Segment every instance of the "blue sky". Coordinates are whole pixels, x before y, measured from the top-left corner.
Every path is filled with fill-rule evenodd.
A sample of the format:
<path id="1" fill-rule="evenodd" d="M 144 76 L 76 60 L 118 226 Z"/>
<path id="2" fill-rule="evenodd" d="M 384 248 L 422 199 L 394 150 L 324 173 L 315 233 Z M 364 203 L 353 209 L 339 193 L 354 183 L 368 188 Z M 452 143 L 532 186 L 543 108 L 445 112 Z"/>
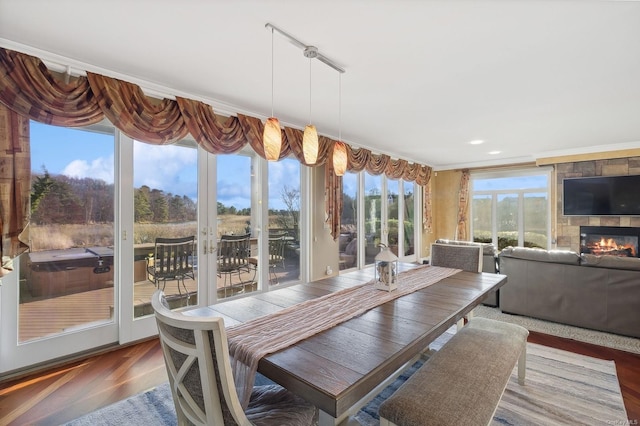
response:
<path id="1" fill-rule="evenodd" d="M 114 147 L 112 135 L 81 131 L 31 122 L 31 140 L 32 172 L 41 173 L 43 166 L 52 174 L 61 174 L 76 178 L 90 177 L 114 183 Z M 197 196 L 197 150 L 187 147 L 172 145 L 161 146 L 134 142 L 134 186 L 137 188 L 143 185 L 177 195 L 186 195 L 195 200 Z M 251 198 L 250 157 L 238 155 L 219 155 L 217 163 L 217 182 L 218 200 L 227 206 L 234 206 L 239 209 L 249 207 Z M 299 172 L 300 164 L 294 160 L 285 160 L 269 164 L 270 208 L 284 208 L 279 191 L 285 185 L 299 188 Z"/>
<path id="2" fill-rule="evenodd" d="M 542 171 L 540 175 L 530 176 L 511 177 L 484 179 L 473 179 L 473 189 L 477 191 L 490 190 L 503 190 L 536 189 L 547 189 L 547 175 Z"/>
<path id="3" fill-rule="evenodd" d="M 30 129 L 31 135 L 31 168 L 33 172 L 41 173 L 43 166 L 52 174 L 62 174 L 82 177 L 89 176 L 113 183 L 113 145 L 109 142 L 113 141 L 113 136 L 69 130 L 61 127 L 44 125 L 32 121 Z"/>
<path id="4" fill-rule="evenodd" d="M 113 183 L 114 179 L 113 135 L 81 131 L 31 122 L 32 171 L 40 174 L 43 165 L 52 174 L 62 174 L 73 177 L 91 177 Z M 134 186 L 138 188 L 143 185 L 176 195 L 186 195 L 195 200 L 197 196 L 197 151 L 192 148 L 174 145 L 154 145 L 136 142 L 134 146 Z M 250 157 L 238 155 L 219 155 L 217 163 L 217 182 L 218 200 L 227 206 L 234 206 L 239 209 L 250 207 L 251 194 L 250 167 Z M 289 159 L 269 163 L 270 208 L 282 209 L 281 190 L 285 185 L 299 188 L 300 163 L 295 160 Z M 541 175 L 473 180 L 475 190 L 546 188 L 546 173 Z M 345 193 L 356 194 L 356 180 L 347 174 L 344 180 Z M 365 181 L 367 195 L 374 188 L 379 188 L 380 177 L 369 176 Z"/>

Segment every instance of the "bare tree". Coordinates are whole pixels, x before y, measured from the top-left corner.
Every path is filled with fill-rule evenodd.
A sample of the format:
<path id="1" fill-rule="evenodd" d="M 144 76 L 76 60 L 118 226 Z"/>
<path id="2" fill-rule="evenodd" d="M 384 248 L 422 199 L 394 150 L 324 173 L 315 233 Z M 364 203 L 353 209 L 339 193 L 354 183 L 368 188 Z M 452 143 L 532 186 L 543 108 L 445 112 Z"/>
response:
<path id="1" fill-rule="evenodd" d="M 287 210 L 281 210 L 277 213 L 276 222 L 279 228 L 286 229 L 292 229 L 295 234 L 295 238 L 298 239 L 299 220 L 300 208 L 300 189 L 284 185 L 281 191 L 281 198 Z"/>

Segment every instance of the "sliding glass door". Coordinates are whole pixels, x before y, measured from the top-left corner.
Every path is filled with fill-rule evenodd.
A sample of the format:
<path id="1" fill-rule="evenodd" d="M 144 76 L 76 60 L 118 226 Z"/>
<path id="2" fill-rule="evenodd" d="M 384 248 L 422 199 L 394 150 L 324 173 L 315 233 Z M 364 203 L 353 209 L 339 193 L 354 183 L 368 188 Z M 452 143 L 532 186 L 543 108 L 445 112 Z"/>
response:
<path id="1" fill-rule="evenodd" d="M 197 305 L 206 306 L 219 301 L 298 282 L 304 274 L 305 216 L 302 211 L 305 199 L 304 170 L 295 159 L 285 159 L 271 165 L 249 149 L 230 155 L 212 155 L 187 138 L 171 145 L 153 145 L 133 140 L 106 123 L 79 130 L 31 123 L 31 151 L 32 158 L 30 250 L 14 260 L 16 273 L 2 278 L 0 353 L 0 374 L 109 345 L 126 343 L 156 335 L 157 329 L 150 302 L 153 292 L 162 288 L 174 309 Z M 175 280 L 175 276 L 159 277 L 157 272 L 164 259 L 156 249 L 158 240 L 193 238 L 193 249 L 189 251 L 186 262 L 191 271 L 183 280 Z M 242 257 L 242 267 L 228 271 L 223 269 L 224 255 L 221 240 L 246 237 L 249 244 L 232 255 Z"/>
<path id="2" fill-rule="evenodd" d="M 257 281 L 258 251 L 259 219 L 255 214 L 254 192 L 252 188 L 255 182 L 253 170 L 257 169 L 253 164 L 255 160 L 250 152 L 237 154 L 219 155 L 215 157 L 216 212 L 217 216 L 216 223 L 211 225 L 217 231 L 209 246 L 214 247 L 217 258 L 215 265 L 210 266 L 216 268 L 215 290 L 217 300 L 247 294 L 258 290 Z"/>
<path id="3" fill-rule="evenodd" d="M 31 219 L 28 230 L 30 251 L 14 260 L 16 285 L 6 285 L 9 277 L 3 279 L 1 360 L 0 371 L 8 371 L 116 342 L 118 341 L 118 279 L 119 273 L 117 236 L 116 142 L 117 134 L 110 125 L 99 125 L 81 129 L 63 128 L 32 122 L 30 126 L 32 168 L 31 191 Z"/>
<path id="4" fill-rule="evenodd" d="M 197 261 L 198 235 L 197 210 L 198 178 L 197 167 L 198 151 L 196 143 L 190 140 L 184 140 L 179 143 L 168 145 L 153 145 L 137 141 L 133 142 L 133 268 L 133 318 L 153 314 L 149 301 L 156 288 L 162 288 L 172 307 L 178 307 L 197 304 Z M 156 242 L 171 239 L 179 239 L 194 236 L 194 252 L 187 265 L 193 267 L 193 274 L 186 274 L 182 280 L 168 278 L 159 268 L 162 264 L 161 259 L 157 259 Z M 167 257 L 166 264 L 170 264 L 173 259 Z"/>

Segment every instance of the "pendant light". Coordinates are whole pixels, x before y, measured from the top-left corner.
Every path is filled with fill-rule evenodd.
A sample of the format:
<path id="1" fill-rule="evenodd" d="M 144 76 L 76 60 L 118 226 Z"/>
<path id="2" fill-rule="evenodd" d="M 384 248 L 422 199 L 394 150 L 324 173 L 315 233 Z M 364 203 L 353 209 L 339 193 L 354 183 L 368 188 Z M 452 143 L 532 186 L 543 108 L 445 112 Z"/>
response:
<path id="1" fill-rule="evenodd" d="M 346 146 L 341 137 L 341 78 L 342 74 L 339 72 L 339 105 L 338 109 L 339 117 L 339 130 L 338 141 L 335 142 L 333 148 L 333 156 L 332 156 L 334 172 L 337 176 L 342 176 L 345 174 L 347 165 L 347 151 Z"/>
<path id="2" fill-rule="evenodd" d="M 277 161 L 279 158 L 282 145 L 282 135 L 279 120 L 274 115 L 273 109 L 274 101 L 274 29 L 271 27 L 271 45 L 272 49 L 271 62 L 271 83 L 272 87 L 271 98 L 271 104 L 272 108 L 271 115 L 267 120 L 264 127 L 263 138 L 263 146 L 265 157 L 268 161 Z"/>
<path id="3" fill-rule="evenodd" d="M 304 158 L 306 165 L 312 165 L 316 163 L 318 155 L 318 134 L 315 126 L 311 124 L 307 124 L 304 131 L 302 145 Z M 309 58 L 309 123 L 311 123 L 311 64 L 311 59 L 317 57 L 317 48 L 313 46 L 310 46 L 304 49 L 304 56 Z"/>
<path id="4" fill-rule="evenodd" d="M 281 29 L 269 23 L 265 23 L 265 27 L 272 29 L 272 110 L 273 108 L 273 31 L 276 31 L 291 42 L 294 45 L 303 50 L 304 56 L 310 60 L 309 97 L 309 123 L 311 122 L 311 59 L 317 59 L 340 73 L 344 73 L 346 71 L 330 59 L 319 52 L 317 47 L 307 45 Z M 302 143 L 302 148 L 305 164 L 310 165 L 315 165 L 318 159 L 319 145 L 317 130 L 314 125 L 308 124 L 305 128 Z M 334 143 L 333 156 L 338 165 L 338 172 L 343 174 L 347 164 L 347 154 L 346 145 L 341 141 Z M 267 146 L 266 132 L 270 120 L 274 120 L 276 124 L 278 119 L 271 117 L 265 125 L 265 132 L 264 145 L 266 154 Z M 277 133 L 280 143 L 277 151 L 279 156 L 281 141 L 281 135 L 279 130 L 273 134 Z"/>

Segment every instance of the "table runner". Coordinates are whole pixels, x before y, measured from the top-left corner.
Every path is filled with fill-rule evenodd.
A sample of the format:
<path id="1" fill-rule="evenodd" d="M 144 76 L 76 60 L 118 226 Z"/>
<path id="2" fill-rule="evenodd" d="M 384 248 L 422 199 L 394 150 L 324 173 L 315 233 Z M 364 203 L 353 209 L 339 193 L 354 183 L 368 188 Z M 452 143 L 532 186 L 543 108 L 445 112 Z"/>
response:
<path id="1" fill-rule="evenodd" d="M 357 316 L 384 303 L 429 286 L 460 271 L 459 269 L 431 266 L 426 265 L 398 274 L 398 288 L 390 292 L 375 289 L 373 281 L 296 304 L 275 313 L 263 316 L 239 325 L 228 327 L 227 332 L 229 350 L 236 388 L 242 405 L 245 409 L 248 405 L 259 361 L 263 357 L 269 354 L 288 347 L 298 342 Z"/>

